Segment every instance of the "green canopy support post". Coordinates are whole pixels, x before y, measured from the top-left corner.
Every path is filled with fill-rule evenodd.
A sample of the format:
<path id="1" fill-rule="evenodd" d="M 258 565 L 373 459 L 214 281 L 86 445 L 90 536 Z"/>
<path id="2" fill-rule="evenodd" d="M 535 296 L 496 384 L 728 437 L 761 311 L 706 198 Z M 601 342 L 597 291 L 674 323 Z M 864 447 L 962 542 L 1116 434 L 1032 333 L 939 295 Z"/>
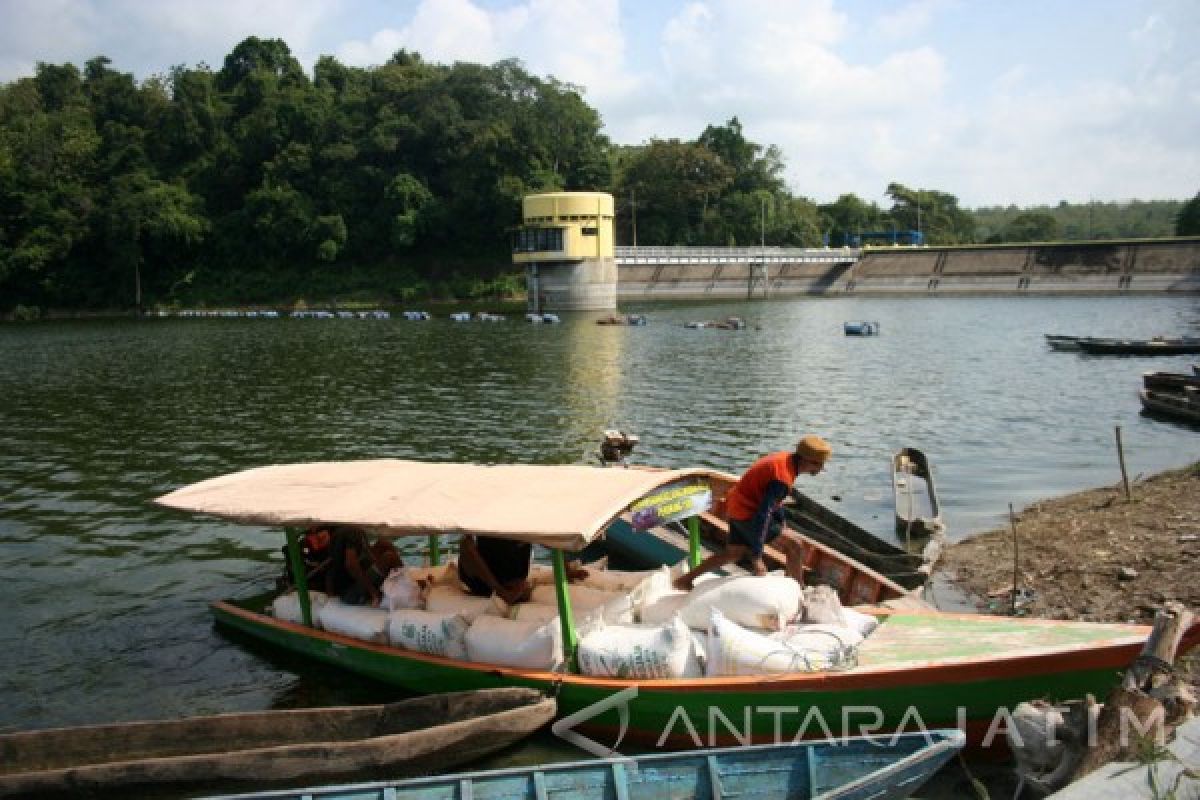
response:
<path id="1" fill-rule="evenodd" d="M 569 594 L 567 572 L 564 554 L 560 549 L 552 549 L 553 565 L 560 621 L 561 625 L 563 649 L 568 671 L 572 673 L 578 673 L 578 667 L 576 655 L 577 643 L 577 636 L 573 619 Z"/>
<path id="2" fill-rule="evenodd" d="M 697 516 L 688 517 L 687 524 L 689 535 L 689 564 L 692 569 L 698 566 L 701 560 L 700 555 L 700 533 L 699 520 Z"/>
<path id="3" fill-rule="evenodd" d="M 306 571 L 299 541 L 300 533 L 297 529 L 289 527 L 285 529 L 287 541 L 288 555 L 291 565 L 304 625 L 312 628 L 312 613 Z"/>
<path id="4" fill-rule="evenodd" d="M 436 534 L 430 534 L 428 537 L 428 542 L 429 560 L 430 566 L 439 566 L 441 561 L 440 554 L 440 549 L 439 536 Z"/>

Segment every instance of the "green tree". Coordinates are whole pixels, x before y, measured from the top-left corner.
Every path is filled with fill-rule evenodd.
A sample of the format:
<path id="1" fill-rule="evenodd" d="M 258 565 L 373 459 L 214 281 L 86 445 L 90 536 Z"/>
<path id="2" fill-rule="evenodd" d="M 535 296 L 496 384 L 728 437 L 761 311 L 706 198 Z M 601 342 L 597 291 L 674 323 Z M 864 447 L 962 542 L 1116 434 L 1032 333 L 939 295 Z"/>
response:
<path id="1" fill-rule="evenodd" d="M 639 210 L 637 223 L 639 234 L 643 241 L 665 244 L 696 244 L 704 242 L 704 225 L 716 222 L 716 202 L 733 181 L 734 173 L 715 153 L 700 144 L 657 139 L 642 147 L 626 151 L 621 168 L 622 173 L 618 190 L 621 197 L 636 196 Z"/>
<path id="2" fill-rule="evenodd" d="M 1180 236 L 1195 236 L 1200 235 L 1200 191 L 1194 197 L 1183 205 L 1176 218 L 1175 235 Z"/>
<path id="3" fill-rule="evenodd" d="M 1010 222 L 1006 226 L 997 241 L 1010 242 L 1044 242 L 1053 241 L 1058 238 L 1058 224 L 1053 215 L 1037 212 L 1025 212 L 1018 215 Z"/>
<path id="4" fill-rule="evenodd" d="M 887 214 L 900 230 L 920 230 L 924 235 L 926 243 L 933 245 L 947 245 L 973 242 L 975 237 L 975 223 L 973 217 L 959 206 L 955 196 L 937 190 L 909 188 L 897 183 L 890 183 L 886 192 L 893 200 L 893 205 Z"/>
<path id="5" fill-rule="evenodd" d="M 867 203 L 853 193 L 840 195 L 835 202 L 819 206 L 821 219 L 819 223 L 823 240 L 826 236 L 830 245 L 845 245 L 852 241 L 851 237 L 857 234 L 880 230 L 883 226 L 884 214 L 876 203 Z"/>

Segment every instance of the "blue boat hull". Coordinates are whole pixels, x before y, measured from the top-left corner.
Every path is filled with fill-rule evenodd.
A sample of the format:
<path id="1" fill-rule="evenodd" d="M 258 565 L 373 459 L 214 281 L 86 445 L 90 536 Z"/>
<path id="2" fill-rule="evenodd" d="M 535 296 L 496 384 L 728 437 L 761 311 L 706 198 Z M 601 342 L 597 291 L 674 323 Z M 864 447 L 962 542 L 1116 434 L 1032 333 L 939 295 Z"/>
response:
<path id="1" fill-rule="evenodd" d="M 816 742 L 724 748 L 447 775 L 401 781 L 356 784 L 228 796 L 248 799 L 377 800 L 598 800 L 707 800 L 728 797 L 791 800 L 901 800 L 910 796 L 963 747 L 965 736 L 958 730 L 937 730 L 928 732 Z"/>

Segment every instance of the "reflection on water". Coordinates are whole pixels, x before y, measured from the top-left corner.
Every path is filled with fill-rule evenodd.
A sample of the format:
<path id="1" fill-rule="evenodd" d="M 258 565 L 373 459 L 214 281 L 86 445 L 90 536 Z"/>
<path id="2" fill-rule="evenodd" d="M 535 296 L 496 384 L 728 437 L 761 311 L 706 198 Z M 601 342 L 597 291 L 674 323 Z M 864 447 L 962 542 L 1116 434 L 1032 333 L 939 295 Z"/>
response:
<path id="1" fill-rule="evenodd" d="M 593 458 L 602 429 L 616 427 L 640 434 L 639 460 L 672 466 L 699 464 L 737 472 L 764 451 L 787 447 L 803 432 L 816 431 L 834 442 L 835 458 L 822 476 L 802 479 L 800 486 L 878 534 L 891 536 L 890 453 L 904 445 L 922 448 L 934 464 L 943 510 L 955 537 L 1002 522 L 1008 502 L 1020 507 L 1037 498 L 1119 480 L 1112 428 L 1121 425 L 1131 474 L 1148 473 L 1200 458 L 1196 432 L 1139 416 L 1136 393 L 1143 370 L 1189 370 L 1189 358 L 1089 358 L 1046 350 L 1044 332 L 1108 335 L 1195 334 L 1200 326 L 1200 300 L 1184 297 L 1056 298 L 917 298 L 812 299 L 623 309 L 648 313 L 647 327 L 599 326 L 584 318 L 549 325 L 343 320 L 170 320 L 0 326 L 0 540 L 2 544 L 0 654 L 1 729 L 305 704 L 323 699 L 375 697 L 380 688 L 340 673 L 269 657 L 212 631 L 207 602 L 260 586 L 279 566 L 279 533 L 176 514 L 148 505 L 148 499 L 183 484 L 244 467 L 292 461 L 389 457 L 498 462 L 568 463 Z M 748 319 L 747 331 L 686 329 L 683 322 L 732 315 Z M 883 336 L 843 337 L 844 320 L 879 319 Z"/>

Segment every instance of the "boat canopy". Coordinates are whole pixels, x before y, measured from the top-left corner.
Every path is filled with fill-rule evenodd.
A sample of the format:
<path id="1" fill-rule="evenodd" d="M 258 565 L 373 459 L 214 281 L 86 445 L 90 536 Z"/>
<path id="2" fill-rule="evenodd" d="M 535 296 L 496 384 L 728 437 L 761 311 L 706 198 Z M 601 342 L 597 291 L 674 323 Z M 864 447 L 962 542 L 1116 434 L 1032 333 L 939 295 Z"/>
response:
<path id="1" fill-rule="evenodd" d="M 153 500 L 157 505 L 216 516 L 242 523 L 275 526 L 307 526 L 317 524 L 351 524 L 391 535 L 472 534 L 532 542 L 560 550 L 577 550 L 587 545 L 615 518 L 635 502 L 665 484 L 716 474 L 707 469 L 657 470 L 621 469 L 571 465 L 490 465 L 382 459 L 264 466 L 209 479 L 179 489 Z"/>

